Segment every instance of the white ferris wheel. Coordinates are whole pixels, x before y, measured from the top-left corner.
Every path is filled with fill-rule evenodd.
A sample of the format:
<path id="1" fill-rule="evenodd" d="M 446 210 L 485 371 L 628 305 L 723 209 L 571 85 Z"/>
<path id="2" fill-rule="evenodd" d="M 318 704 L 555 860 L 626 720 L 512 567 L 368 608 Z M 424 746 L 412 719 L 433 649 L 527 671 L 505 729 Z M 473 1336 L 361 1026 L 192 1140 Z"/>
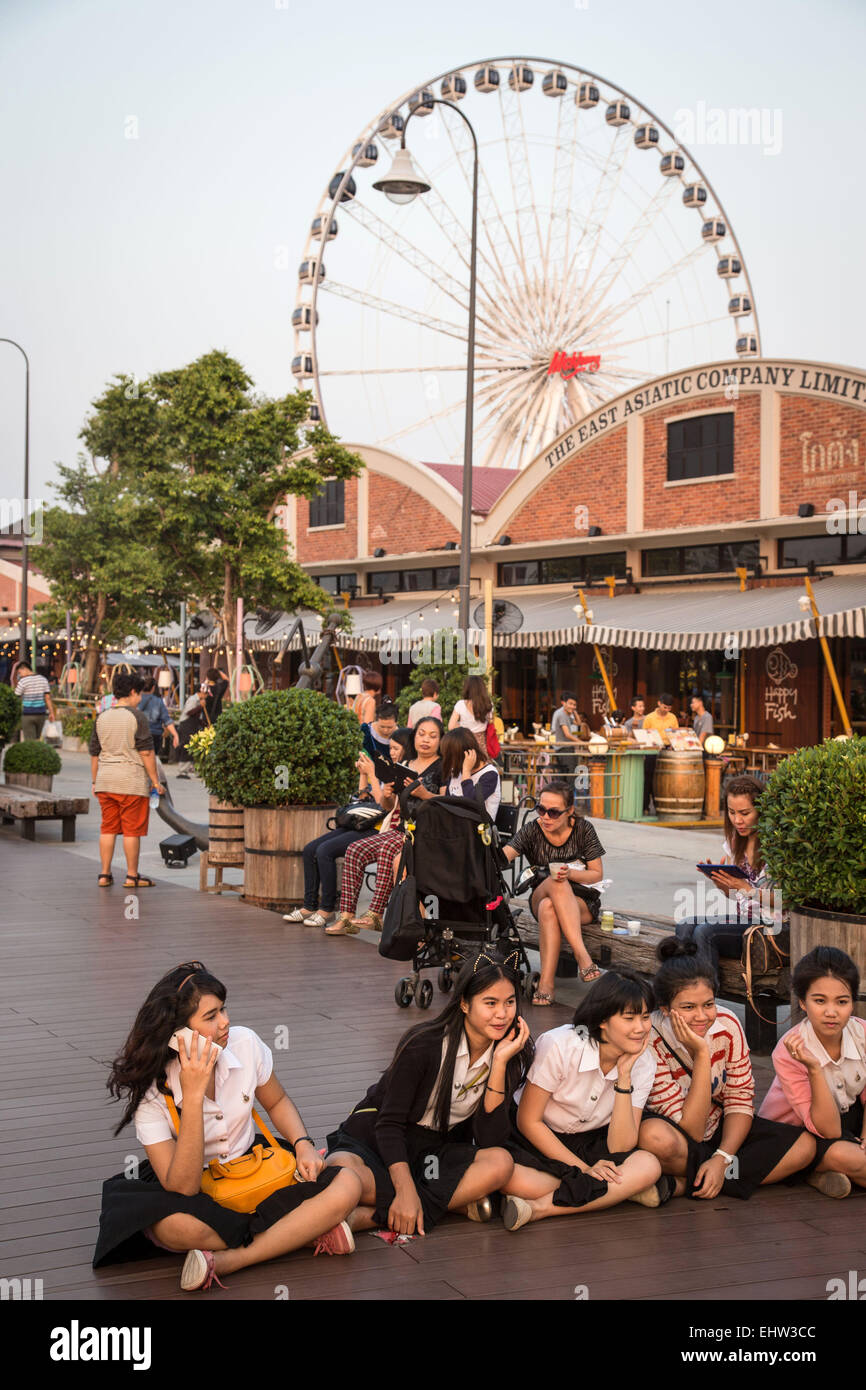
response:
<path id="1" fill-rule="evenodd" d="M 479 173 L 474 457 L 477 465 L 522 468 L 556 436 L 610 398 L 650 378 L 700 362 L 760 353 L 758 316 L 748 272 L 728 215 L 699 165 L 660 118 L 627 92 L 583 69 L 538 58 L 497 58 L 451 70 L 397 97 L 363 129 L 345 153 L 313 216 L 299 272 L 292 370 L 300 385 L 313 391 L 312 417 L 352 442 L 370 442 L 427 462 L 462 462 L 469 290 L 472 139 L 464 121 L 432 97 L 463 105 L 479 140 Z M 396 207 L 371 186 L 398 142 L 411 111 L 405 146 L 431 189 L 406 207 Z"/>

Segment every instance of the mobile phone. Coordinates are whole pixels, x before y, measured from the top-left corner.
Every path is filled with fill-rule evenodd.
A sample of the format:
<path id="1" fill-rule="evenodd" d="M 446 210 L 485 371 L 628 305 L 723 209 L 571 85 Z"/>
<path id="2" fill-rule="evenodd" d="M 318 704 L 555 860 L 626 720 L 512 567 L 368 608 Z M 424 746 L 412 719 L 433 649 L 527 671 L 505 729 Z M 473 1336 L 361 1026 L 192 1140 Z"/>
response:
<path id="1" fill-rule="evenodd" d="M 189 1057 L 193 1056 L 193 1031 L 189 1027 L 185 1027 L 176 1031 L 170 1038 L 167 1045 L 176 1052 L 180 1053 L 179 1039 L 183 1040 L 186 1052 Z M 212 1046 L 216 1048 L 218 1053 L 223 1050 L 217 1043 L 212 1042 Z M 205 1048 L 203 1055 L 210 1055 Z M 204 1042 L 209 1042 L 205 1038 Z M 204 1035 L 199 1034 L 200 1038 Z"/>

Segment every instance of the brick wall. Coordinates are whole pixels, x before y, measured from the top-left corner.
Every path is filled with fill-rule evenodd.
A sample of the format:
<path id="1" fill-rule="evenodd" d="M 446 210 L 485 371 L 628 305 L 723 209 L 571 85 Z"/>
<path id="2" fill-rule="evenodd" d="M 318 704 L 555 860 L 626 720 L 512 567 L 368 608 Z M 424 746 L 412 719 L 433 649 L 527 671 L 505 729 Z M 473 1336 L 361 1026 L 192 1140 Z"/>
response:
<path id="1" fill-rule="evenodd" d="M 297 499 L 297 534 L 296 559 L 302 564 L 318 561 L 351 559 L 357 555 L 358 547 L 357 521 L 358 515 L 358 480 L 353 478 L 344 481 L 345 512 L 345 526 L 341 529 L 309 530 L 309 502 L 303 498 Z"/>
<path id="2" fill-rule="evenodd" d="M 830 498 L 841 498 L 847 506 L 849 490 L 854 490 L 860 500 L 866 498 L 866 412 L 861 408 L 822 399 L 815 400 L 799 396 L 784 396 L 781 402 L 780 425 L 780 510 L 783 515 L 796 514 L 799 503 L 812 502 L 819 513 L 825 511 Z"/>
<path id="3" fill-rule="evenodd" d="M 737 401 L 726 401 L 724 394 L 710 395 L 676 406 L 667 405 L 646 415 L 644 422 L 644 526 L 647 530 L 685 527 L 690 525 L 759 518 L 760 512 L 760 395 L 754 392 L 741 394 Z M 676 416 L 693 413 L 702 407 L 709 410 L 725 408 L 734 412 L 734 478 L 667 487 L 667 421 Z"/>
<path id="4" fill-rule="evenodd" d="M 589 514 L 588 525 L 600 525 L 606 534 L 623 532 L 626 528 L 626 429 L 624 425 L 610 435 L 588 446 L 576 457 L 557 468 L 508 522 L 506 528 L 514 544 L 559 538 L 578 539 L 585 537 L 585 531 L 577 531 L 575 525 L 575 507 L 586 506 Z"/>
<path id="5" fill-rule="evenodd" d="M 448 541 L 459 541 L 459 533 L 438 509 L 416 494 L 413 489 L 379 473 L 369 471 L 369 549 L 383 548 L 391 555 L 428 549 L 440 549 Z"/>

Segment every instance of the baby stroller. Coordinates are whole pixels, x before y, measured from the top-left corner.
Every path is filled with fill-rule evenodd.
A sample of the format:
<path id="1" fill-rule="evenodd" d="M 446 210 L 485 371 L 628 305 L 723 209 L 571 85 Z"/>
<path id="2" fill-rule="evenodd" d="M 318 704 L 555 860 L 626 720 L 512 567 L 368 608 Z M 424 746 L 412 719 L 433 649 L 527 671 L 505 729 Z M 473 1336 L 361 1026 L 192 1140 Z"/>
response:
<path id="1" fill-rule="evenodd" d="M 409 820 L 395 888 L 386 910 L 380 953 L 392 959 L 412 960 L 412 973 L 401 978 L 394 991 L 397 1005 L 408 1008 L 413 999 L 421 1009 L 429 1008 L 434 994 L 432 981 L 420 978 L 425 970 L 437 969 L 439 989 L 448 992 L 461 966 L 486 946 L 494 947 L 499 955 L 517 954 L 516 968 L 524 992 L 530 988 L 533 973 L 510 911 L 501 874 L 498 837 L 483 805 L 460 797 L 443 796 L 420 802 L 413 821 Z M 415 883 L 401 885 L 404 871 Z M 423 903 L 423 916 L 418 912 L 418 902 Z"/>

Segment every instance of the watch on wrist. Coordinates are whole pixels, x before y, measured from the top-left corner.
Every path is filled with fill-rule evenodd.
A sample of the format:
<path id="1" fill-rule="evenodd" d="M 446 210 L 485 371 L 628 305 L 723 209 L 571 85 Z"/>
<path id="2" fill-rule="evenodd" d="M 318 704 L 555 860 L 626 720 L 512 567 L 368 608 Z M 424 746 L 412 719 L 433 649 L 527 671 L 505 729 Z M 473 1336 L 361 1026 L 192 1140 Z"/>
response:
<path id="1" fill-rule="evenodd" d="M 630 1094 L 634 1092 L 634 1084 L 630 1084 L 626 1089 L 614 1083 L 614 1091 L 620 1094 Z"/>
<path id="2" fill-rule="evenodd" d="M 315 1148 L 314 1140 L 308 1135 L 303 1135 L 292 1142 L 292 1149 L 294 1150 L 298 1144 L 305 1141 L 309 1143 Z"/>

